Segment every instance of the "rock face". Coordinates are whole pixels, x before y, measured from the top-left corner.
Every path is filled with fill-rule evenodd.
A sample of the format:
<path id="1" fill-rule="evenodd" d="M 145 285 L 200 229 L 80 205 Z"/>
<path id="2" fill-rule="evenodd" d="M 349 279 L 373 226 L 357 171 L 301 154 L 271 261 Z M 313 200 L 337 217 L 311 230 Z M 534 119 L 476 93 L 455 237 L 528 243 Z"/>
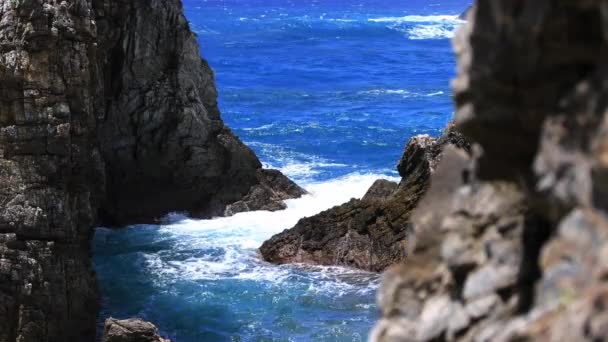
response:
<path id="1" fill-rule="evenodd" d="M 279 264 L 296 262 L 326 265 L 345 265 L 372 271 L 382 271 L 387 267 L 405 259 L 407 252 L 407 234 L 411 228 L 410 217 L 412 212 L 430 184 L 431 175 L 441 157 L 441 150 L 446 144 L 461 149 L 468 150 L 468 143 L 450 126 L 438 140 L 426 135 L 415 136 L 409 141 L 398 167 L 402 179 L 399 184 L 381 180 L 376 181 L 361 200 L 355 199 L 314 216 L 300 220 L 293 228 L 276 235 L 262 245 L 260 251 L 265 260 Z"/>
<path id="2" fill-rule="evenodd" d="M 168 339 L 165 339 L 159 336 L 157 328 L 151 323 L 138 319 L 117 320 L 112 318 L 110 318 L 105 321 L 102 342 L 172 342 Z"/>
<path id="3" fill-rule="evenodd" d="M 454 86 L 457 109 L 456 120 L 458 129 L 477 146 L 473 157 L 447 149 L 431 180 L 432 185 L 413 215 L 415 240 L 406 262 L 387 271 L 379 297 L 383 317 L 372 333 L 371 341 L 599 341 L 608 339 L 608 315 L 606 308 L 608 297 L 608 231 L 606 185 L 607 108 L 606 63 L 600 56 L 607 51 L 606 1 L 586 1 L 566 2 L 551 0 L 528 2 L 500 0 L 477 2 L 464 28 L 457 34 L 454 43 L 458 58 L 459 71 Z"/>
<path id="4" fill-rule="evenodd" d="M 91 266 L 89 241 L 99 217 L 106 224 L 152 221 L 173 210 L 187 211 L 198 216 L 221 215 L 229 204 L 239 201 L 259 187 L 274 195 L 258 199 L 244 209 L 280 209 L 282 199 L 299 195 L 303 191 L 276 171 L 264 171 L 254 153 L 240 142 L 222 122 L 217 105 L 212 71 L 200 56 L 194 35 L 189 29 L 179 0 L 120 1 L 116 0 L 19 0 L 0 2 L 0 318 L 0 341 L 94 341 L 97 310 L 97 291 Z"/>
<path id="5" fill-rule="evenodd" d="M 98 138 L 106 167 L 107 193 L 103 206 L 102 217 L 106 222 L 142 222 L 174 210 L 189 211 L 192 215 L 205 217 L 222 215 L 227 205 L 237 201 L 261 187 L 275 195 L 260 199 L 248 209 L 283 209 L 282 199 L 300 197 L 303 191 L 278 172 L 261 171 L 261 164 L 253 152 L 240 141 L 224 124 L 220 116 L 213 72 L 205 61 L 201 59 L 198 45 L 183 14 L 180 1 L 147 1 L 129 3 L 106 1 L 93 9 L 97 16 L 97 33 L 100 43 L 97 60 L 105 62 L 100 66 L 103 77 L 102 99 L 106 102 L 100 104 Z M 274 188 L 274 181 L 283 187 Z M 284 183 L 290 187 L 286 193 Z"/>

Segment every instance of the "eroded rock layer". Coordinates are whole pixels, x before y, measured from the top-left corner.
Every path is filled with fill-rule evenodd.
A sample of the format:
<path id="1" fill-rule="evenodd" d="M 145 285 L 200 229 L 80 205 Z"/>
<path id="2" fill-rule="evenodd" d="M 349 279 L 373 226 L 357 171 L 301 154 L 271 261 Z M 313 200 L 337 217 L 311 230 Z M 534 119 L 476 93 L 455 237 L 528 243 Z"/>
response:
<path id="1" fill-rule="evenodd" d="M 120 1 L 116 0 L 9 0 L 0 2 L 0 318 L 0 341 L 90 341 L 94 340 L 97 309 L 97 291 L 91 266 L 89 241 L 99 217 L 108 225 L 152 221 L 173 210 L 186 211 L 198 216 L 222 215 L 228 204 L 239 201 L 258 187 L 274 195 L 259 199 L 245 209 L 279 209 L 283 199 L 298 196 L 302 190 L 278 172 L 263 170 L 256 156 L 223 123 L 217 106 L 213 72 L 200 56 L 195 37 L 189 28 L 179 0 Z"/>
<path id="2" fill-rule="evenodd" d="M 454 39 L 459 69 L 454 85 L 457 108 L 456 121 L 458 129 L 480 147 L 473 158 L 448 149 L 431 180 L 432 185 L 413 215 L 415 241 L 406 262 L 387 271 L 379 296 L 383 317 L 372 333 L 371 341 L 602 341 L 608 339 L 608 282 L 608 235 L 605 149 L 608 144 L 606 130 L 608 97 L 606 60 L 608 23 L 608 1 L 541 1 L 479 0 L 469 14 L 469 21 Z"/>
<path id="3" fill-rule="evenodd" d="M 442 148 L 449 145 L 466 153 L 469 147 L 467 142 L 450 126 L 440 138 L 436 139 L 426 135 L 415 136 L 408 143 L 397 168 L 402 178 L 399 184 L 381 180 L 375 182 L 362 199 L 355 199 L 311 217 L 302 219 L 292 228 L 274 236 L 263 244 L 260 251 L 265 260 L 278 264 L 298 262 L 326 265 L 344 265 L 372 271 L 382 271 L 387 267 L 405 259 L 407 254 L 407 234 L 411 229 L 411 213 L 422 197 L 430 184 L 430 179 L 441 157 Z"/>

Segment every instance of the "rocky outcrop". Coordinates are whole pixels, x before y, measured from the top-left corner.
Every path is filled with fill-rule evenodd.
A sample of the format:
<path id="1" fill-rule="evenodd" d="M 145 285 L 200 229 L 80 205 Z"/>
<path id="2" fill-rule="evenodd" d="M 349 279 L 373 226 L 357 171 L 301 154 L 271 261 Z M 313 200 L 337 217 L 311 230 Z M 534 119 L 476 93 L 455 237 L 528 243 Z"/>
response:
<path id="1" fill-rule="evenodd" d="M 257 179 L 258 183 L 250 188 L 249 192 L 240 200 L 227 206 L 224 212 L 224 216 L 230 216 L 242 212 L 263 210 L 270 211 L 274 211 L 286 209 L 285 199 L 297 198 L 305 194 L 304 190 L 277 170 L 261 169 L 257 171 Z"/>
<path id="2" fill-rule="evenodd" d="M 383 317 L 370 336 L 372 341 L 599 341 L 608 339 L 607 297 L 608 233 L 605 156 L 607 111 L 606 63 L 602 56 L 608 49 L 605 1 L 585 1 L 567 2 L 548 0 L 526 2 L 504 1 L 478 1 L 470 16 L 470 20 L 456 36 L 454 43 L 460 72 L 454 82 L 457 128 L 479 147 L 473 157 L 447 149 L 431 181 L 432 185 L 413 215 L 414 226 L 411 253 L 404 264 L 389 269 L 378 297 Z"/>
<path id="3" fill-rule="evenodd" d="M 436 139 L 426 135 L 414 136 L 408 143 L 398 166 L 402 179 L 399 184 L 382 180 L 376 181 L 362 199 L 353 199 L 349 202 L 308 218 L 301 219 L 293 228 L 276 235 L 262 245 L 260 251 L 265 260 L 279 264 L 296 262 L 326 265 L 344 265 L 372 271 L 382 271 L 387 267 L 405 259 L 407 254 L 407 242 L 408 232 L 411 228 L 411 213 L 422 197 L 429 185 L 431 176 L 441 158 L 441 150 L 446 144 L 468 151 L 468 143 L 450 126 L 440 138 Z"/>
<path id="4" fill-rule="evenodd" d="M 282 199 L 302 196 L 303 191 L 279 172 L 261 171 L 261 164 L 253 152 L 240 141 L 221 121 L 213 72 L 205 61 L 201 59 L 198 45 L 185 17 L 179 1 L 148 1 L 135 2 L 106 1 L 93 9 L 97 16 L 97 33 L 100 46 L 96 51 L 103 77 L 103 99 L 105 103 L 100 103 L 98 138 L 106 167 L 107 193 L 102 208 L 102 218 L 107 222 L 120 224 L 146 221 L 172 211 L 187 211 L 196 216 L 221 216 L 228 205 L 262 188 L 274 195 L 256 199 L 257 204 L 243 209 L 270 208 L 276 210 L 284 207 Z M 290 189 L 285 189 L 284 183 L 289 183 Z"/>
<path id="5" fill-rule="evenodd" d="M 110 318 L 105 321 L 103 335 L 101 341 L 104 342 L 172 342 L 168 339 L 165 339 L 159 336 L 158 329 L 151 323 L 136 318 L 124 320 L 119 320 Z"/>
<path id="6" fill-rule="evenodd" d="M 97 310 L 97 292 L 91 267 L 89 242 L 99 217 L 106 224 L 152 221 L 173 210 L 187 211 L 196 216 L 221 215 L 229 204 L 238 201 L 260 186 L 274 195 L 259 199 L 248 208 L 266 207 L 279 208 L 283 199 L 303 192 L 276 171 L 263 171 L 254 153 L 240 142 L 222 122 L 217 105 L 212 70 L 200 57 L 194 34 L 190 31 L 179 0 L 120 1 L 116 0 L 20 0 L 0 2 L 0 318 L 0 341 L 94 341 Z"/>

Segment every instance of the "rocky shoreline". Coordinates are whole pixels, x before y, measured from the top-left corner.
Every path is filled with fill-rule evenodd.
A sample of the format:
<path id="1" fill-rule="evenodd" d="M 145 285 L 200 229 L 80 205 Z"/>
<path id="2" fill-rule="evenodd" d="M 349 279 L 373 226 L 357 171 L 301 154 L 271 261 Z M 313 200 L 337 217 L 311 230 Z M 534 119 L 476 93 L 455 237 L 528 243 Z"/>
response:
<path id="1" fill-rule="evenodd" d="M 362 199 L 353 199 L 349 202 L 308 218 L 301 219 L 293 228 L 276 235 L 262 245 L 259 252 L 266 261 L 279 264 L 298 262 L 325 265 L 339 265 L 379 272 L 394 264 L 404 261 L 407 256 L 408 233 L 411 229 L 411 214 L 422 198 L 430 184 L 430 180 L 442 156 L 442 149 L 450 145 L 466 154 L 470 149 L 469 145 L 462 135 L 455 131 L 453 125 L 449 125 L 441 137 L 435 139 L 427 135 L 414 136 L 408 143 L 397 168 L 402 178 L 399 184 L 382 180 L 376 181 Z"/>
<path id="2" fill-rule="evenodd" d="M 474 145 L 475 153 L 471 157 L 448 148 L 431 179 L 431 186 L 413 215 L 413 235 L 415 239 L 406 262 L 387 271 L 378 297 L 383 317 L 372 333 L 371 341 L 600 341 L 608 339 L 606 264 L 608 260 L 608 231 L 606 192 L 607 161 L 605 59 L 599 58 L 608 48 L 606 37 L 605 1 L 580 1 L 567 3 L 549 0 L 527 2 L 503 1 L 478 1 L 469 15 L 469 21 L 454 38 L 454 47 L 458 57 L 458 77 L 453 83 L 456 106 L 455 125 Z"/>
<path id="3" fill-rule="evenodd" d="M 195 217 L 209 217 L 255 209 L 276 210 L 284 208 L 283 199 L 301 196 L 305 191 L 277 171 L 263 170 L 259 159 L 222 122 L 219 111 L 213 72 L 201 56 L 195 36 L 190 29 L 179 0 L 156 0 L 129 2 L 111 0 L 23 1 L 2 1 L 0 8 L 0 315 L 0 341 L 91 341 L 95 340 L 98 309 L 98 294 L 91 262 L 90 239 L 97 224 L 114 226 L 155 221 L 171 211 L 184 211 Z"/>
<path id="4" fill-rule="evenodd" d="M 458 76 L 453 84 L 456 107 L 455 126 L 450 126 L 439 139 L 418 135 L 409 142 L 399 166 L 400 184 L 378 180 L 361 200 L 354 200 L 299 222 L 295 227 L 272 238 L 260 248 L 265 259 L 277 263 L 302 262 L 355 267 L 386 272 L 379 296 L 382 317 L 371 334 L 371 341 L 596 341 L 608 339 L 608 218 L 608 157 L 607 72 L 604 56 L 608 50 L 606 1 L 479 1 L 469 12 L 467 22 L 453 41 L 458 59 Z M 249 210 L 279 210 L 285 207 L 283 200 L 303 195 L 304 191 L 276 170 L 264 170 L 254 154 L 221 121 L 212 69 L 200 57 L 199 48 L 185 18 L 180 0 L 151 0 L 140 2 L 109 0 L 34 1 L 26 0 L 0 3 L 0 318 L 0 342 L 95 341 L 99 299 L 91 261 L 90 241 L 95 224 L 122 225 L 135 222 L 153 222 L 170 211 L 185 211 L 196 217 L 230 215 Z M 165 341 L 152 324 L 137 319 L 107 321 L 103 341 Z"/>
<path id="5" fill-rule="evenodd" d="M 600 341 L 608 339 L 607 304 L 608 227 L 606 194 L 608 187 L 606 72 L 604 54 L 608 48 L 604 1 L 563 2 L 550 0 L 524 2 L 508 1 L 479 1 L 468 12 L 468 21 L 453 40 L 458 60 L 458 77 L 453 83 L 456 107 L 455 129 L 472 143 L 470 153 L 441 143 L 442 157 L 424 162 L 410 158 L 400 163 L 401 184 L 377 183 L 362 200 L 355 200 L 310 218 L 303 219 L 293 228 L 274 237 L 261 247 L 262 256 L 274 263 L 297 262 L 343 265 L 378 271 L 396 262 L 386 273 L 378 298 L 382 316 L 369 338 L 375 342 L 420 341 Z M 404 152 L 425 151 L 432 138 L 414 137 Z M 403 196 L 392 203 L 396 193 L 408 191 L 419 194 Z"/>

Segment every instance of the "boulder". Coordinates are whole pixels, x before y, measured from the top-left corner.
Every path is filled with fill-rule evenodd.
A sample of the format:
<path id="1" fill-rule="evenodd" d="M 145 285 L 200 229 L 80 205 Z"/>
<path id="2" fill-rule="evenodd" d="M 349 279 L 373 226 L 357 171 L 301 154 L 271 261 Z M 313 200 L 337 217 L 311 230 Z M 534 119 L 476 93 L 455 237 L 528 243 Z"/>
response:
<path id="1" fill-rule="evenodd" d="M 158 329 L 153 324 L 137 318 L 133 318 L 122 320 L 118 320 L 113 318 L 109 318 L 105 321 L 103 334 L 101 342 L 172 342 L 168 339 L 165 339 L 159 336 Z"/>

